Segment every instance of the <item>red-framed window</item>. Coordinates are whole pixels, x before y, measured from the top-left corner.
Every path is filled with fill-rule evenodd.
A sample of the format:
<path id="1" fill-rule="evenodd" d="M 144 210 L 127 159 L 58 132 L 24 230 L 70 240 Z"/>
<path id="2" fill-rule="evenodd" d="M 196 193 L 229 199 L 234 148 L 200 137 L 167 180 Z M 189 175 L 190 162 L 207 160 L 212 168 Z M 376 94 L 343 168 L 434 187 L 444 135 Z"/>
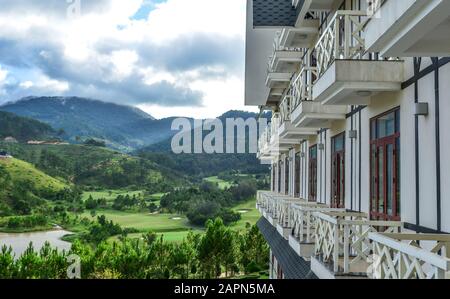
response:
<path id="1" fill-rule="evenodd" d="M 284 190 L 286 195 L 289 194 L 289 180 L 290 166 L 290 162 L 288 157 L 286 157 L 285 160 L 285 190 Z"/>
<path id="2" fill-rule="evenodd" d="M 294 173 L 295 173 L 294 177 L 295 181 L 294 186 L 294 193 L 295 197 L 300 197 L 300 180 L 301 174 L 300 176 L 301 171 L 300 169 L 301 161 L 300 163 L 301 156 L 300 152 L 299 152 L 295 154 Z"/>
<path id="3" fill-rule="evenodd" d="M 310 147 L 309 152 L 309 201 L 317 201 L 317 152 L 318 148 L 317 145 L 313 145 L 315 146 Z"/>
<path id="4" fill-rule="evenodd" d="M 392 220 L 397 221 L 401 220 L 400 181 L 400 109 L 396 108 L 372 119 L 371 120 L 370 164 L 371 192 L 371 218 L 379 220 Z"/>
<path id="5" fill-rule="evenodd" d="M 332 187 L 331 185 L 332 195 L 331 204 L 332 208 L 345 208 L 345 132 L 336 136 L 331 139 L 332 163 L 331 167 L 332 169 Z"/>

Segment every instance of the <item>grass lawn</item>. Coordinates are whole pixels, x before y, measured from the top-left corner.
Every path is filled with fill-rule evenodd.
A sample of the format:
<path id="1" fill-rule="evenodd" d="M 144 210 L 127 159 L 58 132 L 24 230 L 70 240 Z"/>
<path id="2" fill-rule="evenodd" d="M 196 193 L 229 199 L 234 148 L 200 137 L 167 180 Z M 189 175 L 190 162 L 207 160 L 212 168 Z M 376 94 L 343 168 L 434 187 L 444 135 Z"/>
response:
<path id="1" fill-rule="evenodd" d="M 232 186 L 234 185 L 231 183 L 218 178 L 217 176 L 212 176 L 214 177 L 210 177 L 203 179 L 206 181 L 212 183 L 217 183 L 219 187 L 219 188 L 223 190 Z"/>
<path id="2" fill-rule="evenodd" d="M 174 232 L 185 231 L 195 227 L 189 224 L 186 217 L 172 214 L 151 214 L 147 213 L 125 212 L 110 210 L 98 210 L 96 214 L 97 216 L 104 215 L 109 220 L 111 220 L 124 228 L 133 228 L 137 229 L 141 232 L 145 232 L 152 231 L 156 233 L 163 232 Z M 81 216 L 93 219 L 89 212 L 84 212 Z"/>
<path id="3" fill-rule="evenodd" d="M 241 213 L 241 220 L 240 220 L 231 227 L 238 230 L 242 230 L 246 228 L 246 223 L 250 223 L 252 225 L 256 224 L 256 223 L 259 219 L 261 216 L 257 210 L 255 206 L 256 206 L 256 200 L 257 199 L 253 198 L 252 199 L 246 202 L 240 204 L 234 207 L 233 210 L 237 212 Z"/>
<path id="4" fill-rule="evenodd" d="M 104 198 L 109 202 L 111 202 L 119 195 L 127 195 L 131 196 L 135 195 L 137 196 L 144 192 L 142 191 L 136 191 L 116 190 L 107 190 L 103 191 L 100 191 L 84 192 L 82 196 L 82 200 L 87 200 L 91 195 L 94 200 Z"/>

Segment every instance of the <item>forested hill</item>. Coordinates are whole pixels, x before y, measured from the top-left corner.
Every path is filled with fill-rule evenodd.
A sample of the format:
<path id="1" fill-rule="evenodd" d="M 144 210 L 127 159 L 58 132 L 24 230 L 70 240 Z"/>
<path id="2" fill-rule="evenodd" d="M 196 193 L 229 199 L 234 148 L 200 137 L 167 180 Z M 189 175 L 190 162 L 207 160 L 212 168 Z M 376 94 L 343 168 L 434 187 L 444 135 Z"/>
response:
<path id="1" fill-rule="evenodd" d="M 163 120 L 156 120 L 150 115 L 134 107 L 109 103 L 97 100 L 75 97 L 30 97 L 0 106 L 0 110 L 35 119 L 45 123 L 58 130 L 63 129 L 66 133 L 64 137 L 70 142 L 77 142 L 92 138 L 103 139 L 109 147 L 123 151 L 130 151 L 134 149 L 161 141 L 171 136 L 171 119 Z"/>
<path id="2" fill-rule="evenodd" d="M 3 140 L 4 138 L 11 137 L 15 139 L 20 142 L 26 142 L 30 140 L 46 140 L 51 139 L 57 137 L 57 132 L 50 126 L 41 122 L 29 118 L 21 117 L 11 113 L 5 112 L 0 111 L 0 140 Z"/>
<path id="3" fill-rule="evenodd" d="M 150 160 L 158 164 L 190 176 L 204 177 L 218 174 L 224 172 L 231 172 L 252 174 L 268 172 L 268 167 L 261 164 L 257 158 L 255 153 L 237 154 L 205 154 L 173 154 L 171 147 L 172 140 L 171 138 L 139 150 L 136 154 L 148 160 Z M 259 114 L 255 113 L 240 111 L 229 111 L 218 118 L 222 120 L 225 137 L 227 128 L 226 123 L 227 118 L 235 119 L 240 118 L 246 120 L 250 118 L 258 118 Z M 244 142 L 248 144 L 250 135 L 246 134 L 245 136 L 239 136 L 235 135 L 233 142 L 236 144 L 239 139 L 245 138 Z M 270 119 L 270 114 L 263 114 L 259 117 Z M 210 132 L 203 131 L 203 137 Z M 226 146 L 227 140 L 224 140 L 224 149 Z"/>

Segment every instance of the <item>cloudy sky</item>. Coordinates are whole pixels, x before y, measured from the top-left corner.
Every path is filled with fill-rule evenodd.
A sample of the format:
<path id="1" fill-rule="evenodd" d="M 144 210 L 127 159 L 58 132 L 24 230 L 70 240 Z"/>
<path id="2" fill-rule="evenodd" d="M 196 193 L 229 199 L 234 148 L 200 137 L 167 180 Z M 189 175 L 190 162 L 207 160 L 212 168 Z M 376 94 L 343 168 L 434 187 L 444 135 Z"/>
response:
<path id="1" fill-rule="evenodd" d="M 215 117 L 230 109 L 250 109 L 243 106 L 244 85 L 245 0 L 39 0 L 0 0 L 0 104 L 32 95 L 71 96 L 81 96 L 137 106 L 158 118 L 173 116 Z"/>

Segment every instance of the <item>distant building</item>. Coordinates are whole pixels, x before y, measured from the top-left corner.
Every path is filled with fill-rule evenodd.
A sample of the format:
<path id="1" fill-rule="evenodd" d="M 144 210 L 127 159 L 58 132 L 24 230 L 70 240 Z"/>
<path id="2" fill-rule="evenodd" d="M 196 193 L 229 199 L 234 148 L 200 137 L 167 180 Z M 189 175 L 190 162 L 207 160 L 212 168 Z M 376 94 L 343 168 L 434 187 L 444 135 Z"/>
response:
<path id="1" fill-rule="evenodd" d="M 0 150 L 0 160 L 8 159 L 13 158 L 13 157 L 6 152 L 7 151 Z"/>
<path id="2" fill-rule="evenodd" d="M 4 142 L 7 143 L 18 143 L 17 139 L 16 139 L 13 137 L 6 137 L 5 139 L 4 137 Z"/>
<path id="3" fill-rule="evenodd" d="M 41 141 L 31 140 L 26 143 L 29 145 L 67 145 L 70 144 L 66 142 L 54 141 Z"/>

